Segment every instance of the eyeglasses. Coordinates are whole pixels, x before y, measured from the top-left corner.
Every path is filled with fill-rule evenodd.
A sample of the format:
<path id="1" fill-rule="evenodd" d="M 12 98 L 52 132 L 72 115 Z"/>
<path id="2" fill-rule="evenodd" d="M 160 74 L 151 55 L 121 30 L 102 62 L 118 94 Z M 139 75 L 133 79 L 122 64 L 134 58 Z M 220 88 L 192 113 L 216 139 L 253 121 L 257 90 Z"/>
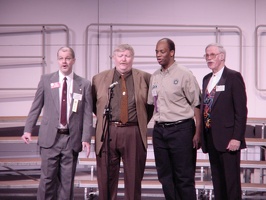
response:
<path id="1" fill-rule="evenodd" d="M 203 56 L 205 59 L 210 58 L 211 59 L 216 58 L 217 55 L 222 54 L 220 53 L 216 54 L 212 53 L 210 54 L 204 54 L 204 56 Z"/>
<path id="2" fill-rule="evenodd" d="M 65 58 L 59 57 L 58 60 L 60 61 L 64 61 L 64 60 L 68 62 L 72 60 L 74 58 L 68 58 L 70 57 Z"/>

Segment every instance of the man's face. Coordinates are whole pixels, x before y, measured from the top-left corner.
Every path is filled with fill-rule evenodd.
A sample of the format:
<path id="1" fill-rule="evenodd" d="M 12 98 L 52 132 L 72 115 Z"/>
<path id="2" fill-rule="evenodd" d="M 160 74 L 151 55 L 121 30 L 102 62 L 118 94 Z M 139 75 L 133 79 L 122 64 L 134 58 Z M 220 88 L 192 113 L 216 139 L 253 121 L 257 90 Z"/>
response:
<path id="1" fill-rule="evenodd" d="M 208 66 L 214 73 L 218 72 L 224 65 L 224 54 L 219 52 L 219 51 L 218 47 L 214 46 L 211 46 L 206 49 L 206 51 L 205 58 Z"/>
<path id="2" fill-rule="evenodd" d="M 127 50 L 119 52 L 117 52 L 115 53 L 113 57 L 114 63 L 116 67 L 116 69 L 118 72 L 122 74 L 131 70 L 132 68 L 133 62 L 133 58 L 134 60 L 132 53 L 131 55 L 131 51 Z"/>
<path id="3" fill-rule="evenodd" d="M 162 40 L 157 43 L 155 53 L 156 51 L 156 57 L 159 64 L 165 69 L 167 69 L 172 63 L 174 59 L 173 57 L 174 55 L 174 51 L 172 50 L 170 51 L 169 47 L 166 41 Z"/>
<path id="4" fill-rule="evenodd" d="M 58 54 L 58 62 L 60 71 L 66 76 L 70 74 L 72 71 L 73 66 L 75 62 L 75 57 L 74 59 L 70 51 L 59 51 Z"/>

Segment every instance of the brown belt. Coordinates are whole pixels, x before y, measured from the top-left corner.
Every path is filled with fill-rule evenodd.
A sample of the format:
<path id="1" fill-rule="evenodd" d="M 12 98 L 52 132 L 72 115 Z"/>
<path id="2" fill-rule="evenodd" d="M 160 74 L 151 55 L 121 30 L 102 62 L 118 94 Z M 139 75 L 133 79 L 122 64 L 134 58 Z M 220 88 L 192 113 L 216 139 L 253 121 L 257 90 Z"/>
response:
<path id="1" fill-rule="evenodd" d="M 58 134 L 62 134 L 69 135 L 69 129 L 58 129 L 57 132 Z"/>
<path id="2" fill-rule="evenodd" d="M 136 122 L 128 122 L 124 124 L 121 122 L 110 122 L 109 124 L 116 127 L 123 127 L 134 126 L 138 126 L 138 123 Z"/>

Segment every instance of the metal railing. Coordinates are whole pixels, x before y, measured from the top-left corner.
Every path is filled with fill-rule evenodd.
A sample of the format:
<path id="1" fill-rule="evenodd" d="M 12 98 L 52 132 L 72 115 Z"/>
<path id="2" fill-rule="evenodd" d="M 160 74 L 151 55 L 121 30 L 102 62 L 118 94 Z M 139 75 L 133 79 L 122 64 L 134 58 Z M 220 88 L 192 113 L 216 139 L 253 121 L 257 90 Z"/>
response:
<path id="1" fill-rule="evenodd" d="M 226 32 L 231 33 L 233 32 L 239 35 L 239 55 L 240 53 L 239 60 L 239 68 L 242 73 L 242 30 L 238 26 L 224 25 L 187 25 L 165 24 L 124 24 L 102 23 L 93 23 L 88 25 L 86 29 L 85 38 L 85 72 L 86 78 L 88 73 L 87 69 L 88 69 L 88 45 L 89 32 L 92 27 L 96 27 L 97 35 L 97 71 L 100 72 L 99 65 L 100 55 L 99 51 L 100 43 L 100 27 L 109 27 L 109 31 L 110 37 L 109 42 L 110 44 L 109 49 L 110 55 L 112 54 L 113 42 L 113 32 L 117 33 L 125 31 L 125 30 L 115 29 L 113 28 L 118 27 L 130 27 L 161 28 L 165 28 L 157 31 L 162 31 L 171 28 L 176 28 L 171 30 L 173 34 L 173 32 L 183 32 L 187 31 L 191 33 L 192 32 L 197 33 L 195 32 L 200 32 L 202 36 L 202 31 L 209 33 L 214 33 L 215 37 L 215 42 L 219 43 L 220 41 L 221 34 Z M 184 57 L 179 57 L 181 58 L 202 59 L 202 57 L 193 57 L 188 56 Z M 139 30 L 139 31 L 146 32 L 152 31 L 148 29 Z M 128 32 L 132 31 L 136 33 L 138 31 L 134 29 L 135 30 L 126 30 Z M 110 67 L 112 67 L 112 61 L 110 58 Z"/>
<path id="2" fill-rule="evenodd" d="M 261 78 L 260 80 L 261 75 L 260 70 L 261 68 L 259 66 L 259 48 L 260 46 L 259 41 L 259 37 L 266 33 L 266 29 L 264 31 L 260 31 L 261 28 L 266 28 L 266 26 L 266 25 L 258 25 L 255 30 L 255 86 L 258 91 L 266 91 L 266 88 L 261 88 L 260 85 Z M 263 75 L 264 77 L 264 74 Z"/>
<path id="3" fill-rule="evenodd" d="M 29 63 L 30 66 L 31 65 L 36 64 L 40 64 L 42 67 L 42 74 L 46 73 L 45 72 L 46 60 L 46 54 L 45 49 L 47 45 L 46 37 L 46 34 L 56 32 L 62 32 L 62 31 L 66 33 L 65 39 L 66 41 L 66 46 L 70 45 L 69 44 L 69 30 L 67 26 L 63 24 L 4 24 L 0 24 L 0 29 L 3 28 L 11 29 L 12 28 L 18 28 L 23 30 L 15 30 L 11 31 L 11 30 L 4 31 L 0 31 L 0 37 L 3 35 L 13 35 L 15 34 L 20 35 L 35 34 L 39 34 L 43 35 L 41 40 L 40 45 L 42 49 L 41 51 L 41 55 L 37 56 L 15 56 L 17 55 L 11 56 L 0 56 L 0 59 L 11 59 L 9 58 L 16 59 L 24 58 L 29 59 L 41 59 L 41 61 L 36 63 Z M 0 90 L 36 90 L 36 88 L 5 88 L 1 87 Z M 22 63 L 19 63 L 14 65 L 18 66 L 27 66 L 28 64 Z M 27 31 L 26 28 L 31 28 Z M 22 29 L 24 28 L 25 30 Z M 8 65 L 3 65 L 6 66 Z"/>

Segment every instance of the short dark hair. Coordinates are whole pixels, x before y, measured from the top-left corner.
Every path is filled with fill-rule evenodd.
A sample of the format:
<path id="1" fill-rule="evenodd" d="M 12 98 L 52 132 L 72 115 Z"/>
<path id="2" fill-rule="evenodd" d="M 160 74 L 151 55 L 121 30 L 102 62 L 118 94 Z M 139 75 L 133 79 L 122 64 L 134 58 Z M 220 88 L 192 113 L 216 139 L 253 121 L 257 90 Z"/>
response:
<path id="1" fill-rule="evenodd" d="M 158 41 L 159 42 L 165 40 L 167 42 L 169 50 L 171 51 L 172 49 L 175 53 L 175 44 L 171 39 L 167 38 L 163 38 Z"/>

